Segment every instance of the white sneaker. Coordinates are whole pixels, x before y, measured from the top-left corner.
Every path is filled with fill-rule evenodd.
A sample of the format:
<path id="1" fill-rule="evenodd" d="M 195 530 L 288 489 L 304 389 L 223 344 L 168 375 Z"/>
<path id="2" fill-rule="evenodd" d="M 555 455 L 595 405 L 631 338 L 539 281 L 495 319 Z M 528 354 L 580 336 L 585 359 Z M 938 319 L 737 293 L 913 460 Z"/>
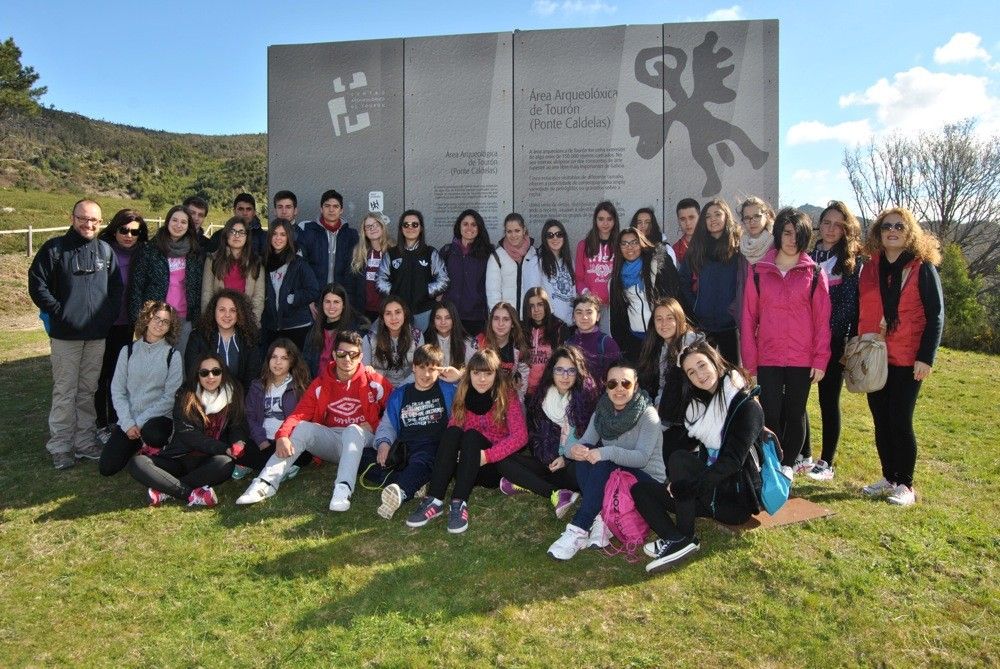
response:
<path id="1" fill-rule="evenodd" d="M 238 505 L 247 505 L 257 503 L 276 494 L 276 490 L 271 485 L 265 481 L 258 478 L 253 480 L 251 484 L 247 489 L 234 503 Z"/>
<path id="2" fill-rule="evenodd" d="M 610 540 L 608 536 L 608 532 L 601 516 L 597 515 L 589 531 L 589 538 L 587 544 L 587 548 L 605 548 L 610 544 Z"/>
<path id="3" fill-rule="evenodd" d="M 564 532 L 549 548 L 547 552 L 549 555 L 558 560 L 569 560 L 580 550 L 587 546 L 589 537 L 588 533 L 584 530 L 569 523 Z"/>
<path id="4" fill-rule="evenodd" d="M 335 485 L 329 506 L 330 511 L 343 512 L 349 510 L 351 503 L 350 501 L 351 489 L 345 482 L 340 482 Z"/>
<path id="5" fill-rule="evenodd" d="M 781 473 L 787 478 L 791 481 L 794 481 L 795 469 L 790 466 L 781 466 Z"/>
<path id="6" fill-rule="evenodd" d="M 381 493 L 381 504 L 377 510 L 377 514 L 381 517 L 387 519 L 391 519 L 394 513 L 398 510 L 405 498 L 405 495 L 398 484 L 393 483 L 385 487 Z"/>
<path id="7" fill-rule="evenodd" d="M 808 472 L 813 468 L 814 462 L 812 457 L 803 457 L 799 456 L 794 463 L 794 471 L 796 474 L 800 474 Z"/>
<path id="8" fill-rule="evenodd" d="M 869 497 L 878 497 L 890 494 L 894 491 L 896 485 L 883 478 L 878 481 L 863 487 L 861 490 L 862 494 Z"/>
<path id="9" fill-rule="evenodd" d="M 660 538 L 644 544 L 643 549 L 644 553 L 651 558 L 656 558 L 668 542 Z"/>
<path id="10" fill-rule="evenodd" d="M 811 470 L 807 472 L 807 475 L 810 479 L 818 481 L 828 481 L 834 479 L 834 468 L 822 459 L 817 461 Z"/>
<path id="11" fill-rule="evenodd" d="M 914 489 L 903 484 L 898 484 L 887 497 L 887 501 L 891 504 L 902 506 L 909 506 L 915 504 L 916 500 Z"/>

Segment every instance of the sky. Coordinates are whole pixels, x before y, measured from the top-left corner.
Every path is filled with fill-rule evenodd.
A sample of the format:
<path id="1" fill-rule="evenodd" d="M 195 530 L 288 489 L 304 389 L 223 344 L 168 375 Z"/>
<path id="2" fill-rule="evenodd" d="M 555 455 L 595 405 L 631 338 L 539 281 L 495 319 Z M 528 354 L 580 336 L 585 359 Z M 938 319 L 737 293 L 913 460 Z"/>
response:
<path id="1" fill-rule="evenodd" d="M 304 1 L 277 3 L 259 0 L 150 3 L 104 1 L 4 0 L 0 5 L 0 40 L 12 35 L 23 52 L 22 63 L 34 67 L 48 90 L 42 104 L 108 121 L 168 131 L 219 134 L 266 132 L 267 105 L 266 50 L 268 45 L 468 33 L 713 20 L 779 19 L 779 205 L 824 204 L 831 199 L 854 200 L 841 163 L 845 151 L 889 133 L 915 133 L 938 130 L 946 123 L 974 116 L 983 135 L 1000 134 L 1000 2 L 855 1 L 825 2 L 732 1 L 710 2 L 659 0 L 508 0 L 504 2 Z"/>

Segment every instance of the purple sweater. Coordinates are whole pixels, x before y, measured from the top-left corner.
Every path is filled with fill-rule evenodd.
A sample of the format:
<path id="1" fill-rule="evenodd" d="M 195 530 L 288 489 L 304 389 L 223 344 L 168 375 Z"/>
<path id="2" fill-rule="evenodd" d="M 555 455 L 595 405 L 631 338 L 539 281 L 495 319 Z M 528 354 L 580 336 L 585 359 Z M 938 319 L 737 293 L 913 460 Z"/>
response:
<path id="1" fill-rule="evenodd" d="M 129 253 L 119 247 L 115 242 L 111 244 L 117 259 L 118 266 L 121 277 L 122 284 L 127 290 L 129 285 L 129 270 L 132 257 L 136 250 L 138 245 L 133 247 Z M 127 296 L 122 300 L 122 307 L 114 325 L 125 325 L 129 323 L 128 312 L 127 307 L 128 301 Z"/>
<path id="2" fill-rule="evenodd" d="M 607 371 L 620 356 L 620 348 L 615 340 L 609 335 L 596 328 L 588 333 L 581 333 L 575 329 L 573 333 L 565 343 L 580 348 L 584 353 L 586 359 L 588 370 L 598 386 L 602 386 L 606 380 Z"/>

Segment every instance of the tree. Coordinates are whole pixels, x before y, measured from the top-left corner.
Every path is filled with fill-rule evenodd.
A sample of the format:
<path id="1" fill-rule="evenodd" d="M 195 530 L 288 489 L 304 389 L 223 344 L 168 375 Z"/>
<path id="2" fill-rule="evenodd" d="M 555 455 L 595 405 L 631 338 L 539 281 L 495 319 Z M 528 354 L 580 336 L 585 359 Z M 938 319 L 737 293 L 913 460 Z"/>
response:
<path id="1" fill-rule="evenodd" d="M 979 138 L 975 131 L 975 120 L 946 125 L 939 133 L 923 133 L 915 137 L 893 135 L 873 141 L 866 147 L 845 151 L 843 163 L 863 218 L 874 219 L 885 207 L 900 206 L 910 209 L 926 228 L 935 234 L 944 246 L 954 241 L 968 260 L 968 274 L 981 279 L 981 292 L 1000 291 L 1000 137 Z"/>
<path id="2" fill-rule="evenodd" d="M 32 114 L 37 114 L 40 108 L 38 99 L 47 92 L 47 87 L 33 87 L 40 76 L 32 67 L 23 67 L 20 61 L 22 53 L 15 43 L 13 37 L 9 37 L 6 41 L 0 43 L 0 114 L 5 114 L 11 111 Z"/>
<path id="3" fill-rule="evenodd" d="M 952 243 L 945 246 L 940 270 L 945 310 L 945 318 L 942 342 L 949 347 L 966 349 L 989 350 L 992 334 L 985 307 L 977 298 L 982 283 L 981 279 L 969 277 L 962 251 L 957 244 Z"/>

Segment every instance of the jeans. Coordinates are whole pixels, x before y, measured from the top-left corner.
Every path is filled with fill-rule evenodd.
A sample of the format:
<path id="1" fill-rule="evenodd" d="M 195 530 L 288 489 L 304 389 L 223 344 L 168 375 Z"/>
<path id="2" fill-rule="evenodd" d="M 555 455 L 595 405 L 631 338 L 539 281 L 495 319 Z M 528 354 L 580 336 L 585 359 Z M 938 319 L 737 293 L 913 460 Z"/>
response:
<path id="1" fill-rule="evenodd" d="M 575 466 L 578 484 L 582 495 L 581 503 L 573 517 L 571 524 L 584 530 L 589 530 L 595 519 L 600 513 L 603 505 L 605 488 L 608 480 L 615 469 L 622 469 L 633 474 L 638 481 L 645 481 L 656 482 L 653 478 L 642 470 L 625 467 L 621 467 L 610 460 L 601 460 L 594 464 L 584 461 L 577 461 Z"/>
<path id="2" fill-rule="evenodd" d="M 172 458 L 160 456 L 148 456 L 140 454 L 134 456 L 128 463 L 128 470 L 131 476 L 145 486 L 164 493 L 181 500 L 186 500 L 194 488 L 218 485 L 230 479 L 235 465 L 234 460 L 226 455 L 213 455 L 189 454 L 180 458 Z"/>
<path id="3" fill-rule="evenodd" d="M 376 449 L 366 449 L 362 457 L 361 467 L 367 482 L 383 487 L 395 483 L 400 487 L 408 499 L 412 499 L 420 488 L 430 482 L 437 450 L 437 444 L 429 441 L 408 443 L 408 458 L 406 466 L 397 471 L 385 469 L 376 463 Z"/>

